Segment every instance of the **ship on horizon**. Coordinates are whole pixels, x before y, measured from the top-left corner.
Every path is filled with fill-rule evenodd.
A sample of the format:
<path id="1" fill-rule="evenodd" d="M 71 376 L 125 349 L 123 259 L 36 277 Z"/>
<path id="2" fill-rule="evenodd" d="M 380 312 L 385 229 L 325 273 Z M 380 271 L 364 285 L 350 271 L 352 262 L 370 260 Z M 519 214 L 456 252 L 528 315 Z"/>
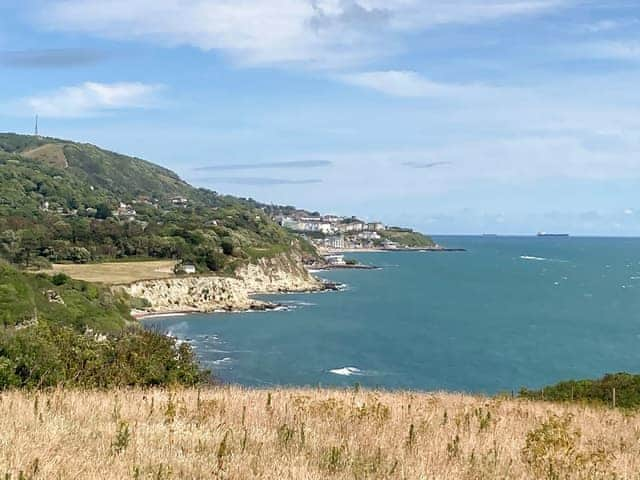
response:
<path id="1" fill-rule="evenodd" d="M 569 234 L 567 233 L 549 233 L 541 231 L 542 232 L 538 232 L 537 235 L 539 237 L 569 237 Z"/>

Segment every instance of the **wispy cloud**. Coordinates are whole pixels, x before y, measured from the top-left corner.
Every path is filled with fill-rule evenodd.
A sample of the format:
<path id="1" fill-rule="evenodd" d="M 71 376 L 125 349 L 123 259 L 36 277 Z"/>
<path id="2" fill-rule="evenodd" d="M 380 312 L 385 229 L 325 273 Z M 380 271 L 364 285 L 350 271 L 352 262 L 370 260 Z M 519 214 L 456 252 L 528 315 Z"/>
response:
<path id="1" fill-rule="evenodd" d="M 298 161 L 265 162 L 257 163 L 227 164 L 221 164 L 197 167 L 193 170 L 200 171 L 234 170 L 274 169 L 295 169 L 316 168 L 330 166 L 332 162 L 324 160 L 302 160 Z"/>
<path id="2" fill-rule="evenodd" d="M 416 169 L 426 169 L 433 168 L 439 166 L 449 165 L 453 162 L 447 161 L 425 162 L 410 161 L 406 161 L 401 164 L 405 166 Z"/>
<path id="3" fill-rule="evenodd" d="M 625 28 L 628 28 L 640 24 L 640 19 L 634 18 L 629 18 L 621 19 L 615 18 L 617 19 L 604 19 L 591 23 L 581 25 L 578 29 L 579 31 L 589 33 L 599 33 L 608 32 Z"/>
<path id="4" fill-rule="evenodd" d="M 323 182 L 319 179 L 288 179 L 276 178 L 254 177 L 216 177 L 214 178 L 208 178 L 198 179 L 199 182 L 204 182 L 212 184 L 231 184 L 240 185 L 263 186 L 290 185 L 299 185 L 318 184 Z"/>
<path id="5" fill-rule="evenodd" d="M 67 48 L 63 49 L 50 49 L 32 50 L 10 51 L 0 52 L 0 65 L 17 68 L 64 68 L 94 64 L 104 60 L 107 56 L 105 52 L 97 50 L 73 48 Z"/>
<path id="6" fill-rule="evenodd" d="M 566 6 L 571 0 L 272 0 L 268 2 L 261 0 L 110 0 L 53 0 L 47 3 L 46 13 L 40 14 L 41 23 L 49 29 L 81 32 L 118 39 L 142 39 L 161 44 L 176 45 L 189 45 L 206 50 L 222 50 L 242 62 L 252 64 L 283 64 L 296 63 L 323 67 L 358 63 L 385 55 L 391 49 L 402 48 L 403 41 L 397 38 L 403 34 L 424 30 L 439 25 L 481 23 L 515 16 L 535 14 Z"/>
<path id="7" fill-rule="evenodd" d="M 579 56 L 588 58 L 605 59 L 628 61 L 635 61 L 640 60 L 640 41 L 604 41 L 600 42 L 594 42 L 585 44 L 581 46 L 574 52 Z"/>
<path id="8" fill-rule="evenodd" d="M 136 108 L 147 108 L 156 104 L 158 91 L 163 87 L 159 86 L 141 83 L 113 83 L 109 84 L 93 82 L 86 82 L 76 86 L 65 87 L 51 92 L 26 98 L 20 103 L 30 110 L 28 114 L 35 113 L 45 117 L 81 117 L 97 115 L 103 113 L 116 110 Z"/>
<path id="9" fill-rule="evenodd" d="M 411 98 L 430 97 L 448 97 L 452 96 L 459 97 L 463 95 L 487 93 L 492 88 L 479 85 L 459 85 L 434 82 L 413 71 L 405 71 L 389 70 L 387 71 L 373 71 L 348 74 L 336 76 L 340 81 L 355 86 L 371 89 L 392 96 Z"/>

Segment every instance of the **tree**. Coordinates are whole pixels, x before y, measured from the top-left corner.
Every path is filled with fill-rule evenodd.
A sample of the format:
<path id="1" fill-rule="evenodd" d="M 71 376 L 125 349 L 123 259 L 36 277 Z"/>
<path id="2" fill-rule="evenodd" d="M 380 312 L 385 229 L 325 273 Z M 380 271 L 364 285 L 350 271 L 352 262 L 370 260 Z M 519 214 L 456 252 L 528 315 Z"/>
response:
<path id="1" fill-rule="evenodd" d="M 104 220 L 111 216 L 111 210 L 108 205 L 104 203 L 101 203 L 96 206 L 96 211 L 95 218 Z"/>

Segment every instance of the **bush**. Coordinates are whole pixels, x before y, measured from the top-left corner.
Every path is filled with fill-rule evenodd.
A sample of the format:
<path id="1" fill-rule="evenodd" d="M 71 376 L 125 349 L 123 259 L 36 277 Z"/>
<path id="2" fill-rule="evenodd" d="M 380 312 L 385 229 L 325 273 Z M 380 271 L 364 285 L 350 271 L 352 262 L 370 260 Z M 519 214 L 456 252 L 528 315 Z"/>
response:
<path id="1" fill-rule="evenodd" d="M 232 255 L 234 250 L 234 244 L 232 239 L 228 237 L 224 238 L 223 238 L 221 242 L 221 246 L 222 250 L 225 255 Z"/>
<path id="2" fill-rule="evenodd" d="M 52 276 L 51 281 L 54 285 L 59 286 L 66 284 L 70 279 L 70 277 L 64 273 L 60 272 L 61 273 L 57 273 Z"/>
<path id="3" fill-rule="evenodd" d="M 81 334 L 68 327 L 43 325 L 12 332 L 0 340 L 0 389 L 12 387 L 27 388 L 39 388 L 59 386 L 95 388 L 105 388 L 125 386 L 194 385 L 207 378 L 206 372 L 201 371 L 189 346 L 185 344 L 178 345 L 174 339 L 158 333 L 134 329 L 112 336 Z"/>

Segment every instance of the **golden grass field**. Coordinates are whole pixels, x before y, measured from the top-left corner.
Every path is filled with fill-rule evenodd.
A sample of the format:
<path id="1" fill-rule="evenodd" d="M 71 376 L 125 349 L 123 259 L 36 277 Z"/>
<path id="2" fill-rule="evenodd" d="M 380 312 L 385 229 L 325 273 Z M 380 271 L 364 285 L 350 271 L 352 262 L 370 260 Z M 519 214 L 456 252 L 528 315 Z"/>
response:
<path id="1" fill-rule="evenodd" d="M 4 392 L 0 397 L 0 478 L 19 479 L 368 479 L 640 479 L 640 416 L 610 409 L 506 399 L 494 399 L 454 394 L 301 389 L 256 390 L 225 386 L 196 390 L 131 390 L 98 391 Z"/>
<path id="2" fill-rule="evenodd" d="M 106 284 L 127 284 L 139 281 L 174 277 L 173 270 L 176 262 L 171 260 L 155 261 L 119 262 L 94 264 L 54 264 L 52 267 L 53 272 L 62 272 L 75 279 Z"/>

